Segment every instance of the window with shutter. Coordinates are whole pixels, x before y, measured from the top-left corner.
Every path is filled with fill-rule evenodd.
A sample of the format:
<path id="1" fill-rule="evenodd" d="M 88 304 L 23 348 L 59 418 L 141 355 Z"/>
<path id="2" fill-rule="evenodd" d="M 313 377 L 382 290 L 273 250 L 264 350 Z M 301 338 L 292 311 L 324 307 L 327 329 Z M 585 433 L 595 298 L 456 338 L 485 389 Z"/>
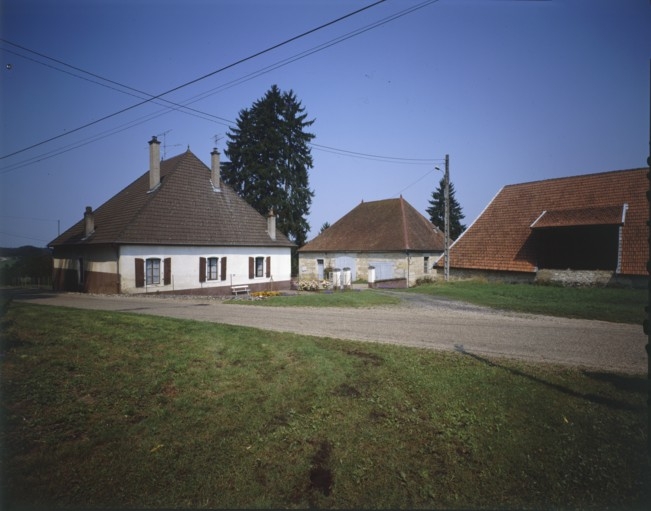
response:
<path id="1" fill-rule="evenodd" d="M 146 285 L 156 285 L 160 284 L 160 269 L 161 259 L 157 258 L 149 258 L 151 259 L 146 259 L 145 263 L 146 269 L 145 267 Z"/>
<path id="2" fill-rule="evenodd" d="M 164 285 L 170 285 L 171 283 L 171 258 L 165 258 L 164 261 Z"/>
<path id="3" fill-rule="evenodd" d="M 202 257 L 200 257 L 199 270 L 199 281 L 203 283 L 204 282 L 206 281 L 206 258 Z"/>
<path id="4" fill-rule="evenodd" d="M 135 287 L 144 287 L 145 283 L 145 261 L 139 258 L 135 258 Z"/>
<path id="5" fill-rule="evenodd" d="M 227 259 L 226 257 L 222 257 L 221 260 L 221 280 L 224 281 L 226 280 L 227 268 Z"/>
<path id="6" fill-rule="evenodd" d="M 212 257 L 207 259 L 207 280 L 218 280 L 218 257 Z"/>

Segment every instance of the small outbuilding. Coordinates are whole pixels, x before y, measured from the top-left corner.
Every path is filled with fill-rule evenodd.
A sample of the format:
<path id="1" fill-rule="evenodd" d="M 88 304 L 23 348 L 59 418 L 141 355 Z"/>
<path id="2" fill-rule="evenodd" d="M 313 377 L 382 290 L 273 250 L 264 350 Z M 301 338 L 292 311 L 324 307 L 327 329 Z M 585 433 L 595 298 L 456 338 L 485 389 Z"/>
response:
<path id="1" fill-rule="evenodd" d="M 539 280 L 569 284 L 612 284 L 644 286 L 647 278 L 646 265 L 649 256 L 647 238 L 648 204 L 645 193 L 648 188 L 647 169 L 641 168 L 560 178 L 505 186 L 498 193 L 474 222 L 450 247 L 451 277 L 479 276 L 512 281 L 530 281 Z M 441 257 L 437 262 L 437 267 L 443 268 L 444 261 Z"/>
<path id="2" fill-rule="evenodd" d="M 406 287 L 415 283 L 417 279 L 433 276 L 436 272 L 433 268 L 434 262 L 444 252 L 444 233 L 429 221 L 406 201 L 401 198 L 363 202 L 298 250 L 299 258 L 299 279 L 304 280 L 328 278 L 328 271 L 349 269 L 351 280 L 366 280 L 376 287 Z M 369 267 L 372 271 L 369 280 Z"/>

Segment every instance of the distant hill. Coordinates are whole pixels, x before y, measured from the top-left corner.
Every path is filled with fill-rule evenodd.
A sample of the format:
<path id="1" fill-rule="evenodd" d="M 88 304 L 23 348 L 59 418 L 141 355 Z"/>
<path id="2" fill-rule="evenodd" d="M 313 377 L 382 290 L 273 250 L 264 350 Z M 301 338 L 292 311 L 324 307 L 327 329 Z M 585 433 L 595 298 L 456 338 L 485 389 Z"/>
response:
<path id="1" fill-rule="evenodd" d="M 24 246 L 16 248 L 0 248 L 0 257 L 32 257 L 42 255 L 50 255 L 50 250 L 46 248 L 42 247 L 41 248 L 32 246 Z"/>
<path id="2" fill-rule="evenodd" d="M 30 246 L 24 246 L 17 248 L 0 248 L 0 256 L 3 260 L 0 264 L 0 285 L 7 285 L 12 286 L 30 284 L 41 284 L 51 282 L 52 268 L 52 256 L 49 249 Z"/>

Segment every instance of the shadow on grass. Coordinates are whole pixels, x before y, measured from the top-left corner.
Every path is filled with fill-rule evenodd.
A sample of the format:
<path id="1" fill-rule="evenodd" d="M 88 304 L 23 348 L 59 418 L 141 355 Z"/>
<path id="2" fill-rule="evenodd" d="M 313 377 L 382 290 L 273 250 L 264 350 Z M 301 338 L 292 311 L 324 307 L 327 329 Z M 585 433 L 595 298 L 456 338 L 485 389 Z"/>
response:
<path id="1" fill-rule="evenodd" d="M 582 393 L 577 391 L 524 372 L 495 362 L 479 355 L 466 351 L 463 345 L 455 344 L 455 351 L 463 355 L 470 357 L 491 367 L 499 368 L 517 376 L 525 378 L 536 383 L 541 384 L 564 394 L 577 398 L 586 400 L 596 404 L 604 405 L 616 410 L 641 411 L 643 407 L 633 405 L 624 401 L 617 400 L 591 393 Z M 646 392 L 646 383 L 643 378 L 627 377 L 606 373 L 584 371 L 584 374 L 591 378 L 603 381 L 607 381 L 620 388 L 626 390 L 631 390 L 635 392 Z"/>

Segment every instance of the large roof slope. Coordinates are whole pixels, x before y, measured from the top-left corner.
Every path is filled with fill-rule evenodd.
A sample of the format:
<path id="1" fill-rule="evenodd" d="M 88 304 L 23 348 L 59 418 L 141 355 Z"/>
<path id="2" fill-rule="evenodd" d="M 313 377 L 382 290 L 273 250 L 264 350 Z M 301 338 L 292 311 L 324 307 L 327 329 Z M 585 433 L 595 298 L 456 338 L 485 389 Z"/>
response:
<path id="1" fill-rule="evenodd" d="M 222 184 L 219 191 L 215 191 L 210 180 L 210 169 L 189 150 L 184 153 L 161 162 L 161 184 L 151 192 L 149 189 L 149 172 L 145 173 L 94 211 L 95 232 L 84 240 L 84 220 L 80 221 L 51 242 L 49 246 L 89 244 L 146 244 L 224 246 L 290 246 L 294 245 L 281 233 L 276 231 L 276 240 L 272 240 L 267 232 L 267 220 L 232 190 L 229 186 Z"/>
<path id="2" fill-rule="evenodd" d="M 303 252 L 321 252 L 344 251 L 353 252 L 416 251 L 442 251 L 444 247 L 444 234 L 401 197 L 398 199 L 390 199 L 361 203 L 298 251 Z"/>
<path id="3" fill-rule="evenodd" d="M 625 203 L 627 207 L 622 232 L 621 274 L 646 275 L 646 262 L 648 258 L 647 229 L 648 205 L 645 193 L 648 187 L 646 176 L 648 169 L 641 168 L 554 179 L 506 186 L 500 191 L 476 220 L 450 248 L 450 266 L 454 268 L 531 272 L 535 271 L 536 259 L 535 249 L 531 234 L 533 228 L 573 225 L 587 225 L 620 223 Z"/>

